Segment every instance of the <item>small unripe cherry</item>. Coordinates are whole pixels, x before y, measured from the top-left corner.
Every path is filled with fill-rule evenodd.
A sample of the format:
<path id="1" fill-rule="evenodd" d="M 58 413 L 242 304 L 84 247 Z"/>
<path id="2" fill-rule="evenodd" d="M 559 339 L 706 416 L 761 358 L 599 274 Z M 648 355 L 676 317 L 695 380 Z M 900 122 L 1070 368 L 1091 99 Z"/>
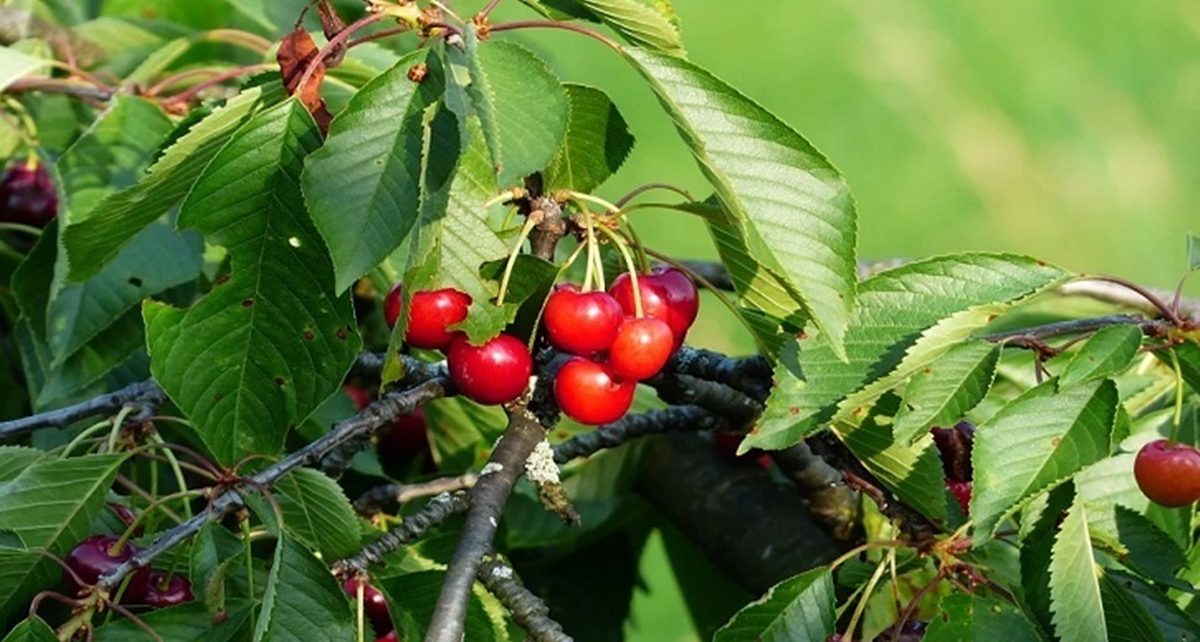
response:
<path id="1" fill-rule="evenodd" d="M 569 417 L 580 423 L 588 425 L 599 425 L 617 421 L 626 414 L 631 406 L 636 390 L 636 382 L 621 380 L 606 366 L 584 358 L 576 357 L 565 363 L 558 372 L 554 384 L 555 398 L 561 410 Z"/>
<path id="2" fill-rule="evenodd" d="M 552 345 L 566 352 L 582 356 L 587 356 L 607 350 L 616 338 L 624 316 L 621 306 L 612 296 L 603 291 L 581 292 L 574 285 L 565 285 L 557 288 L 548 299 L 543 316 L 548 339 Z"/>
<path id="3" fill-rule="evenodd" d="M 480 346 L 472 346 L 465 336 L 460 336 L 451 343 L 446 359 L 452 380 L 460 393 L 477 402 L 487 405 L 503 404 L 514 400 L 525 391 L 533 368 L 532 358 L 524 343 L 512 335 L 501 334 Z"/>
<path id="4" fill-rule="evenodd" d="M 447 329 L 454 325 L 466 319 L 472 300 L 470 296 L 452 288 L 416 293 L 412 296 L 405 342 L 415 348 L 434 350 L 445 350 L 458 334 Z"/>
<path id="5" fill-rule="evenodd" d="M 1179 443 L 1172 444 L 1163 438 L 1148 443 L 1139 450 L 1134 463 L 1134 477 L 1143 494 L 1157 504 L 1168 507 L 1182 507 L 1200 500 L 1200 451 L 1190 445 Z"/>
<path id="6" fill-rule="evenodd" d="M 383 309 L 385 320 L 389 328 L 394 328 L 400 318 L 403 305 L 403 284 L 398 282 L 392 286 L 390 290 L 386 293 L 384 300 Z"/>
<path id="7" fill-rule="evenodd" d="M 386 599 L 380 590 L 362 580 L 364 616 L 370 621 L 375 634 L 381 636 L 393 631 L 393 624 Z M 352 601 L 356 601 L 358 587 L 360 580 L 351 577 L 343 583 L 343 589 Z"/>
<path id="8" fill-rule="evenodd" d="M 674 350 L 674 337 L 670 328 L 664 321 L 648 317 L 641 318 L 627 318 L 619 327 L 616 338 L 609 349 L 608 364 L 617 377 L 634 381 L 640 381 L 648 379 L 659 373 L 670 358 Z"/>

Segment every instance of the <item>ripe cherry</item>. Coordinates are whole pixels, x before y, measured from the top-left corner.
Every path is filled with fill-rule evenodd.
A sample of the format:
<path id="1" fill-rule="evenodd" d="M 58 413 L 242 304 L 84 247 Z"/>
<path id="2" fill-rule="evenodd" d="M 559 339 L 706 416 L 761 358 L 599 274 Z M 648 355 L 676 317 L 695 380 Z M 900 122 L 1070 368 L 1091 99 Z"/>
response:
<path id="1" fill-rule="evenodd" d="M 376 642 L 399 642 L 399 639 L 395 630 L 394 630 L 383 636 L 376 639 Z"/>
<path id="2" fill-rule="evenodd" d="M 481 346 L 472 346 L 465 336 L 459 336 L 450 346 L 447 357 L 451 378 L 460 393 L 477 402 L 488 405 L 502 404 L 514 400 L 525 391 L 533 368 L 532 358 L 524 343 L 512 335 L 501 334 Z"/>
<path id="3" fill-rule="evenodd" d="M 194 597 L 190 581 L 180 574 L 172 574 L 159 570 L 149 571 L 144 595 L 139 602 L 144 605 L 156 608 L 164 608 L 194 601 Z"/>
<path id="4" fill-rule="evenodd" d="M 1200 451 L 1189 445 L 1178 443 L 1172 444 L 1163 438 L 1147 444 L 1137 453 L 1134 464 L 1134 475 L 1138 485 L 1144 495 L 1157 504 L 1168 507 L 1182 507 L 1200 500 Z"/>
<path id="5" fill-rule="evenodd" d="M 968 480 L 964 482 L 947 478 L 946 485 L 954 496 L 965 515 L 969 515 L 969 507 L 972 490 L 972 482 Z"/>
<path id="6" fill-rule="evenodd" d="M 385 320 L 389 328 L 394 328 L 399 320 L 401 314 L 403 303 L 403 288 L 401 283 L 396 283 L 386 294 L 384 300 L 383 309 Z"/>
<path id="7" fill-rule="evenodd" d="M 371 623 L 373 629 L 377 635 L 384 635 L 393 631 L 394 626 L 388 608 L 387 602 L 382 592 L 363 580 L 363 607 L 365 616 Z M 360 580 L 351 577 L 343 583 L 343 589 L 352 601 L 357 599 L 357 591 Z"/>
<path id="8" fill-rule="evenodd" d="M 940 452 L 946 478 L 958 481 L 968 481 L 972 479 L 972 470 L 971 457 L 975 428 L 970 422 L 961 421 L 951 428 L 940 428 L 936 427 L 932 429 L 933 438 Z"/>
<path id="9" fill-rule="evenodd" d="M 426 466 L 432 466 L 433 462 L 427 430 L 427 425 L 423 409 L 418 408 L 414 412 L 398 417 L 378 435 L 377 452 L 382 464 L 387 468 L 394 468 L 396 464 L 405 464 L 417 458 L 422 458 Z"/>
<path id="10" fill-rule="evenodd" d="M 130 559 L 137 551 L 135 546 L 127 542 L 117 551 L 115 547 L 119 540 L 117 536 L 96 534 L 85 538 L 68 553 L 65 563 L 85 585 L 94 585 L 100 577 L 111 571 Z M 147 570 L 143 568 L 133 573 L 122 597 L 122 601 L 137 602 L 145 595 L 147 576 Z M 77 593 L 83 589 L 70 574 L 64 572 L 64 582 L 71 591 Z"/>
<path id="11" fill-rule="evenodd" d="M 694 284 L 688 276 L 676 268 L 665 266 L 657 266 L 648 273 L 639 275 L 639 288 L 641 295 L 644 315 L 665 321 L 673 332 L 675 348 L 682 345 L 687 332 L 695 320 L 698 313 L 699 303 L 698 293 Z M 627 273 L 618 276 L 609 287 L 609 291 L 621 305 L 627 315 L 635 315 L 632 281 Z"/>
<path id="12" fill-rule="evenodd" d="M 608 293 L 601 291 L 581 293 L 575 285 L 565 285 L 557 288 L 548 299 L 544 313 L 545 325 L 549 341 L 557 348 L 576 355 L 587 356 L 609 349 L 618 335 L 618 330 L 625 315 L 619 303 Z"/>
<path id="13" fill-rule="evenodd" d="M 563 365 L 557 374 L 554 384 L 555 397 L 561 410 L 572 419 L 587 425 L 599 425 L 613 422 L 624 416 L 631 406 L 636 388 L 636 382 L 621 380 L 606 366 L 584 358 L 573 358 Z"/>
<path id="14" fill-rule="evenodd" d="M 50 175 L 44 163 L 38 163 L 32 168 L 27 163 L 21 162 L 10 167 L 0 179 L 0 222 L 17 223 L 42 228 L 57 215 L 58 198 Z"/>
<path id="15" fill-rule="evenodd" d="M 368 391 L 350 382 L 343 387 L 345 393 L 356 410 L 361 410 L 367 407 L 372 401 L 372 397 Z"/>
<path id="16" fill-rule="evenodd" d="M 670 328 L 664 321 L 648 317 L 639 319 L 630 317 L 626 319 L 621 325 L 609 351 L 609 364 L 613 372 L 620 378 L 636 381 L 644 380 L 654 376 L 664 367 L 674 350 L 674 337 Z"/>
<path id="17" fill-rule="evenodd" d="M 132 526 L 137 521 L 137 517 L 132 510 L 125 506 L 120 504 L 110 502 L 106 505 L 109 509 L 121 522 L 126 527 Z M 142 535 L 144 531 L 140 524 L 133 530 L 132 535 L 136 537 Z"/>
<path id="18" fill-rule="evenodd" d="M 415 293 L 411 301 L 411 307 L 405 341 L 412 347 L 434 350 L 442 350 L 447 348 L 459 333 L 451 332 L 447 328 L 466 319 L 472 300 L 469 295 L 451 288 Z"/>

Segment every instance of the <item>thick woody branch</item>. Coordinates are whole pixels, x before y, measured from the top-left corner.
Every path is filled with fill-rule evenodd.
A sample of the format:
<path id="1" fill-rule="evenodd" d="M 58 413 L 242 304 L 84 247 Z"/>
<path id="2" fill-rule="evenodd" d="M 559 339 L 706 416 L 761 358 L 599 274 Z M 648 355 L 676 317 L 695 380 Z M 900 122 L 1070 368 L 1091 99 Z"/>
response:
<path id="1" fill-rule="evenodd" d="M 682 346 L 672 357 L 664 369 L 669 372 L 691 376 L 701 379 L 723 384 L 760 402 L 765 400 L 770 388 L 773 372 L 769 359 L 762 355 L 755 355 L 739 358 L 730 357 L 714 351 Z"/>
<path id="2" fill-rule="evenodd" d="M 418 512 L 405 518 L 402 524 L 388 532 L 364 548 L 355 556 L 335 562 L 332 566 L 333 572 L 340 577 L 365 572 L 368 567 L 379 562 L 390 553 L 423 537 L 426 533 L 453 516 L 467 510 L 468 504 L 466 493 L 446 493 L 435 497 Z"/>
<path id="3" fill-rule="evenodd" d="M 661 400 L 674 405 L 695 405 L 710 411 L 728 420 L 735 431 L 739 431 L 754 420 L 762 410 L 762 404 L 730 387 L 714 382 L 696 378 L 688 375 L 680 375 L 664 372 L 644 383 L 655 389 Z"/>
<path id="4" fill-rule="evenodd" d="M 462 536 L 447 571 L 425 640 L 429 642 L 459 642 L 463 639 L 466 610 L 472 586 L 483 556 L 491 552 L 500 517 L 516 482 L 524 468 L 525 462 L 538 444 L 545 438 L 545 429 L 524 404 L 519 402 L 509 409 L 509 424 L 480 474 L 478 482 L 468 494 L 469 507 Z"/>
<path id="5" fill-rule="evenodd" d="M 771 457 L 781 470 L 799 489 L 807 501 L 809 510 L 830 529 L 835 538 L 843 542 L 855 539 L 858 534 L 859 503 L 858 493 L 845 484 L 842 474 L 823 459 L 812 452 L 806 443 L 802 442 L 786 449 L 771 452 Z"/>
<path id="6" fill-rule="evenodd" d="M 561 625 L 549 617 L 549 606 L 521 583 L 513 568 L 496 557 L 487 555 L 480 566 L 477 575 L 481 583 L 494 595 L 498 598 L 511 613 L 515 622 L 527 632 L 529 641 L 537 642 L 573 642 L 572 638 L 564 632 Z"/>
<path id="7" fill-rule="evenodd" d="M 389 393 L 353 417 L 338 423 L 323 437 L 294 452 L 278 462 L 240 481 L 212 498 L 206 510 L 167 531 L 147 547 L 138 552 L 130 559 L 100 578 L 99 586 L 110 589 L 118 585 L 129 573 L 147 566 L 156 558 L 172 547 L 198 532 L 207 523 L 218 520 L 230 511 L 245 506 L 244 492 L 254 492 L 271 486 L 286 474 L 299 467 L 314 465 L 341 444 L 370 433 L 401 415 L 412 412 L 423 403 L 442 396 L 445 391 L 445 381 L 439 379 L 426 382 L 408 391 Z"/>
<path id="8" fill-rule="evenodd" d="M 424 482 L 408 484 L 387 484 L 375 487 L 362 494 L 354 503 L 356 511 L 364 515 L 377 514 L 386 504 L 396 504 L 401 505 L 417 499 L 468 490 L 474 486 L 479 476 L 473 473 L 465 473 L 457 476 L 438 478 Z"/>
<path id="9" fill-rule="evenodd" d="M 672 432 L 718 430 L 729 430 L 729 424 L 724 419 L 698 406 L 684 405 L 627 416 L 619 421 L 602 426 L 593 431 L 577 435 L 553 447 L 555 461 L 564 464 L 574 459 L 587 457 L 601 450 L 616 447 L 636 438 Z"/>
<path id="10" fill-rule="evenodd" d="M 116 391 L 98 396 L 88 400 L 59 409 L 10 421 L 0 422 L 0 440 L 16 437 L 42 428 L 55 427 L 61 428 L 88 417 L 116 412 L 126 405 L 131 404 L 152 412 L 165 401 L 165 395 L 159 386 L 151 380 L 147 380 L 129 385 Z"/>

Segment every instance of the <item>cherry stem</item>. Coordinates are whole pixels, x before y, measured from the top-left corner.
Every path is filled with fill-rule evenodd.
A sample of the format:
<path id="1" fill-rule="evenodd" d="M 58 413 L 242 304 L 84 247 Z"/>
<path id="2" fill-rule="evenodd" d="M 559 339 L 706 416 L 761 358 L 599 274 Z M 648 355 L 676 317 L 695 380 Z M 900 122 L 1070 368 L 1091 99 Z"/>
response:
<path id="1" fill-rule="evenodd" d="M 683 189 L 667 183 L 657 182 L 651 182 L 635 188 L 616 201 L 615 205 L 619 207 L 623 207 L 633 199 L 642 194 L 652 190 L 663 190 L 672 192 L 681 196 L 690 201 L 695 200 L 690 193 Z"/>
<path id="2" fill-rule="evenodd" d="M 112 544 L 106 552 L 110 555 L 119 555 L 136 529 L 150 513 L 172 500 L 203 495 L 205 491 L 199 490 L 182 490 L 173 493 L 157 497 L 139 513 L 135 517 L 125 529 L 117 541 Z"/>
<path id="3" fill-rule="evenodd" d="M 151 441 L 160 447 L 172 470 L 178 486 L 181 490 L 188 490 L 188 486 L 179 461 L 171 449 L 165 447 L 165 442 L 156 429 L 150 437 Z M 191 519 L 193 515 L 189 501 L 182 502 L 185 515 L 187 519 Z"/>
<path id="4" fill-rule="evenodd" d="M 65 446 L 59 458 L 66 459 L 70 454 L 76 446 L 95 434 L 102 431 L 109 426 L 109 420 L 103 420 L 88 427 L 83 430 Z"/>
<path id="5" fill-rule="evenodd" d="M 631 283 L 632 288 L 635 313 L 635 318 L 642 319 L 644 315 L 642 297 L 640 291 L 638 271 L 632 255 L 626 242 L 617 234 L 601 224 L 600 228 L 612 241 L 618 249 L 625 261 Z"/>
<path id="6" fill-rule="evenodd" d="M 364 581 L 359 577 L 356 581 L 356 602 L 357 632 L 358 642 L 365 642 L 365 609 L 364 605 L 365 597 Z"/>
<path id="7" fill-rule="evenodd" d="M 237 77 L 277 68 L 277 64 L 261 63 L 227 70 L 189 88 L 162 101 L 163 107 L 189 102 L 205 90 Z M 166 86 L 168 79 L 159 84 Z"/>
<path id="8" fill-rule="evenodd" d="M 241 47 L 259 54 L 265 54 L 273 45 L 272 41 L 253 33 L 236 29 L 215 29 L 202 34 L 201 41 L 216 42 L 221 42 Z"/>
<path id="9" fill-rule="evenodd" d="M 489 31 L 493 33 L 507 31 L 544 28 L 566 30 L 585 35 L 598 41 L 618 53 L 623 53 L 622 47 L 615 41 L 591 29 L 572 23 L 547 20 L 523 20 L 496 24 L 489 27 Z"/>
<path id="10" fill-rule="evenodd" d="M 854 640 L 853 636 L 854 632 L 857 628 L 861 618 L 878 582 L 888 565 L 888 560 L 895 557 L 895 549 L 891 549 L 885 559 L 881 561 L 865 587 L 848 624 L 845 635 L 847 639 Z"/>
<path id="11" fill-rule="evenodd" d="M 302 91 L 318 68 L 333 51 L 344 43 L 355 33 L 368 26 L 385 18 L 388 14 L 382 13 L 373 13 L 365 16 L 350 24 L 328 41 L 318 52 L 308 64 L 295 87 L 295 91 Z"/>
<path id="12" fill-rule="evenodd" d="M 870 549 L 885 547 L 896 547 L 901 545 L 901 542 L 894 540 L 877 540 L 862 544 L 851 549 L 830 563 L 828 572 L 833 573 L 839 566 L 860 554 Z"/>
<path id="13" fill-rule="evenodd" d="M 508 257 L 503 275 L 501 280 L 497 297 L 497 306 L 502 306 L 504 301 L 516 261 L 521 252 L 523 246 L 529 235 L 537 224 L 537 217 L 531 215 L 527 217 L 516 242 Z"/>
<path id="14" fill-rule="evenodd" d="M 110 453 L 116 450 L 117 442 L 120 432 L 125 420 L 128 416 L 134 410 L 133 406 L 126 404 L 120 410 L 113 420 L 107 443 L 107 449 Z"/>
<path id="15" fill-rule="evenodd" d="M 487 19 L 488 17 L 494 10 L 499 4 L 501 0 L 490 0 L 488 4 L 477 14 L 477 19 Z"/>
<path id="16" fill-rule="evenodd" d="M 1181 424 L 1184 393 L 1184 383 L 1180 363 L 1175 350 L 1170 350 L 1170 354 L 1175 375 L 1175 398 L 1172 430 L 1168 444 L 1173 447 L 1177 440 Z"/>
<path id="17" fill-rule="evenodd" d="M 404 26 L 391 28 L 374 32 L 356 39 L 350 40 L 347 44 L 347 49 L 351 49 L 363 44 L 412 31 L 412 27 L 406 25 Z"/>
<path id="18" fill-rule="evenodd" d="M 1185 324 L 1179 314 L 1152 292 L 1140 285 L 1119 277 L 1106 275 L 1093 276 L 1089 274 L 1086 279 L 1110 282 L 1124 287 L 1140 295 L 1156 308 L 1168 320 L 1177 327 L 1183 327 Z"/>

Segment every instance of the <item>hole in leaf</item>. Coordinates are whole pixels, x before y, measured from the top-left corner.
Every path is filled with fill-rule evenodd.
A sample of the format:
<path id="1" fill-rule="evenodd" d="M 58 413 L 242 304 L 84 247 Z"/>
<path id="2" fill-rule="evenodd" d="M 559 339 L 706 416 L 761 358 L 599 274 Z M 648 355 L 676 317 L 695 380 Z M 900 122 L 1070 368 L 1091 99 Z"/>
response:
<path id="1" fill-rule="evenodd" d="M 132 276 L 127 279 L 129 284 L 135 287 L 140 287 L 143 285 L 143 281 L 140 277 Z"/>

